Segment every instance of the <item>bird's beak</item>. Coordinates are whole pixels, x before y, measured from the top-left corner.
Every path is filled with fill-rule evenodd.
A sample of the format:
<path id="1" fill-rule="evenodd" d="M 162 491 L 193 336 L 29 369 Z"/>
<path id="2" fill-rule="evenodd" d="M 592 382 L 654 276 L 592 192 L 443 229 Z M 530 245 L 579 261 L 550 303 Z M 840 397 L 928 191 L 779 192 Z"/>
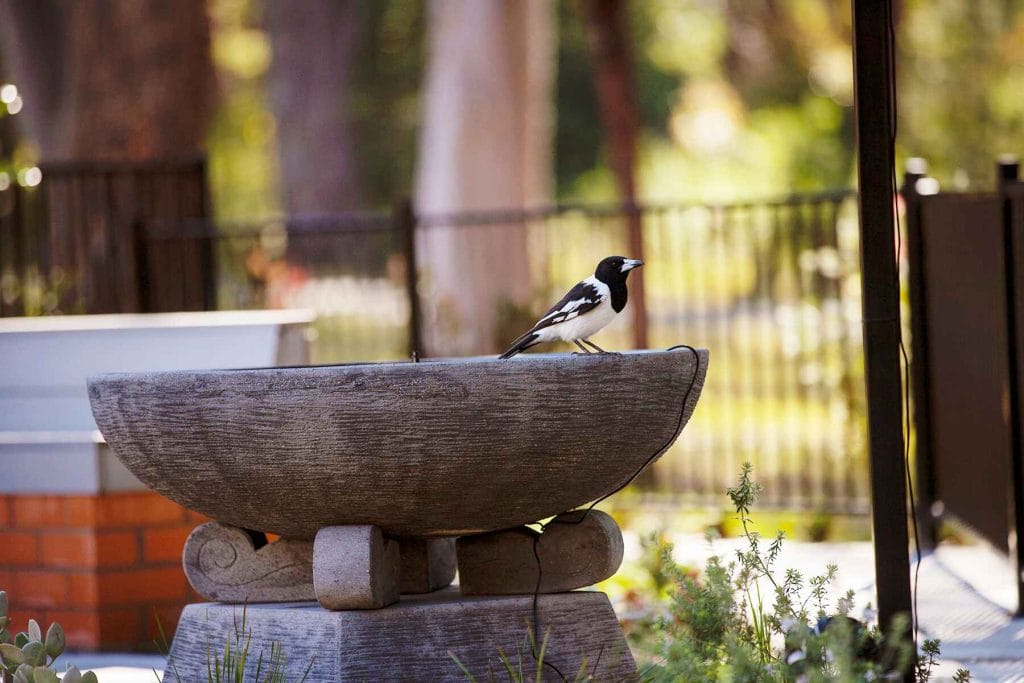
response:
<path id="1" fill-rule="evenodd" d="M 644 261 L 637 259 L 625 259 L 621 268 L 621 272 L 628 272 L 636 268 L 644 265 Z"/>

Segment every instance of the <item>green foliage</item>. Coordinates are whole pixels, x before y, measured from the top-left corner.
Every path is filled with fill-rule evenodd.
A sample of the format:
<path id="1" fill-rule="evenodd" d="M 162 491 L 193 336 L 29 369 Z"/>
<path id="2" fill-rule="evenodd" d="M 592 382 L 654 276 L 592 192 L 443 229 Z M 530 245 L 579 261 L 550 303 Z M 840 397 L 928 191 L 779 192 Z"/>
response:
<path id="1" fill-rule="evenodd" d="M 66 643 L 65 633 L 59 623 L 55 622 L 50 625 L 44 637 L 40 624 L 34 619 L 29 620 L 27 630 L 12 637 L 8 629 L 12 621 L 8 615 L 9 601 L 6 591 L 0 591 L 0 683 L 56 683 L 60 680 L 52 668 L 54 661 L 63 653 Z M 69 666 L 63 677 L 64 683 L 97 683 L 97 676 L 90 670 L 83 675 L 77 667 Z"/>
<path id="2" fill-rule="evenodd" d="M 516 652 L 514 660 L 500 648 L 497 648 L 497 657 L 501 667 L 499 676 L 489 667 L 487 681 L 506 680 L 510 683 L 540 683 L 544 678 L 545 658 L 550 632 L 546 629 L 539 649 L 531 627 L 527 624 L 525 637 Z M 587 661 L 584 659 L 579 670 L 570 678 L 566 676 L 563 680 L 575 683 L 590 683 L 595 680 L 593 676 L 587 673 Z M 448 654 L 469 683 L 476 683 L 480 679 L 449 649 Z"/>
<path id="3" fill-rule="evenodd" d="M 753 478 L 750 463 L 744 464 L 738 483 L 727 491 L 742 527 L 746 544 L 730 562 L 713 555 L 699 576 L 684 571 L 673 559 L 671 545 L 658 543 L 660 562 L 655 569 L 658 575 L 672 578 L 666 614 L 650 623 L 654 635 L 650 644 L 654 662 L 641 672 L 645 681 L 686 681 L 778 682 L 795 680 L 850 682 L 881 678 L 909 670 L 912 663 L 912 647 L 907 638 L 907 618 L 898 619 L 887 634 L 849 617 L 855 600 L 851 590 L 829 609 L 828 590 L 836 578 L 837 566 L 829 565 L 823 574 L 806 578 L 793 568 L 782 572 L 777 566 L 784 538 L 780 531 L 768 544 L 754 529 L 750 513 L 763 489 Z M 939 653 L 939 641 L 928 640 L 912 669 L 917 682 L 929 681 Z M 960 670 L 956 680 L 969 681 L 969 672 Z"/>
<path id="4" fill-rule="evenodd" d="M 286 663 L 282 642 L 271 643 L 269 652 L 266 656 L 262 648 L 255 654 L 252 649 L 252 629 L 247 626 L 247 607 L 243 607 L 241 618 L 234 621 L 232 633 L 227 636 L 222 649 L 216 650 L 207 642 L 207 674 L 206 683 L 276 683 L 305 682 L 312 668 L 316 658 L 311 659 L 300 679 L 288 679 L 286 672 Z M 157 622 L 160 639 L 157 646 L 166 656 L 169 652 L 169 644 L 159 618 Z M 175 683 L 187 683 L 172 663 L 172 671 L 165 672 L 164 681 L 170 681 L 172 676 Z"/>

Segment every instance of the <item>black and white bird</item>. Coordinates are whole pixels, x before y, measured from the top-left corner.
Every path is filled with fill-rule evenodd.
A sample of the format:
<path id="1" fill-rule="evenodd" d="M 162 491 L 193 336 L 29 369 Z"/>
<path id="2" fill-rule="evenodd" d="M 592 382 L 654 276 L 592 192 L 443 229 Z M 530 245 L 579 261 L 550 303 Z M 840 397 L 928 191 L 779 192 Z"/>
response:
<path id="1" fill-rule="evenodd" d="M 574 343 L 586 353 L 592 353 L 585 344 L 602 353 L 606 352 L 588 339 L 608 324 L 626 307 L 628 295 L 626 281 L 629 271 L 644 265 L 642 260 L 611 256 L 601 260 L 596 269 L 594 275 L 579 282 L 527 332 L 518 338 L 499 358 L 507 359 L 537 344 L 560 340 Z"/>

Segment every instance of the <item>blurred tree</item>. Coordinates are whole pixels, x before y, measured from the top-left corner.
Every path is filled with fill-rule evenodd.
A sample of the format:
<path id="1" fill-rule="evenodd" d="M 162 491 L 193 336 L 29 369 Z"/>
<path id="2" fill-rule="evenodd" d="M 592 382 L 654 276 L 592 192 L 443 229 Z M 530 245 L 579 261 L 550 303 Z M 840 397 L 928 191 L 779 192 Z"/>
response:
<path id="1" fill-rule="evenodd" d="M 70 3 L 53 0 L 0 0 L 0 41 L 7 63 L 25 94 L 24 123 L 43 160 L 76 159 L 134 161 L 198 156 L 203 146 L 214 85 L 204 0 L 180 0 L 172 4 L 155 0 L 108 1 L 102 0 L 80 0 Z"/>
<path id="2" fill-rule="evenodd" d="M 899 148 L 909 156 L 922 156 L 929 161 L 931 174 L 957 189 L 993 187 L 996 156 L 1005 153 L 1024 153 L 1024 0 L 975 0 L 966 3 L 953 0 L 903 0 L 901 29 L 898 42 Z"/>
<path id="3" fill-rule="evenodd" d="M 354 128 L 360 142 L 355 151 L 364 195 L 363 206 L 391 206 L 397 199 L 409 197 L 412 191 L 415 160 L 416 138 L 420 123 L 420 104 L 424 65 L 425 3 L 400 0 L 370 2 L 365 9 L 351 103 Z"/>
<path id="4" fill-rule="evenodd" d="M 366 4 L 357 0 L 294 0 L 290 2 L 264 1 L 264 22 L 269 34 L 273 53 L 268 80 L 270 101 L 278 123 L 278 152 L 280 159 L 285 208 L 289 215 L 317 213 L 333 213 L 365 207 L 355 156 L 356 139 L 352 116 L 357 49 L 366 15 Z"/>
<path id="5" fill-rule="evenodd" d="M 395 0 L 368 3 L 363 0 L 304 0 L 288 3 L 263 0 L 263 24 L 270 36 L 273 55 L 267 80 L 272 109 L 277 121 L 277 144 L 281 167 L 285 207 L 290 214 L 331 212 L 387 206 L 411 192 L 419 93 L 423 62 L 423 5 Z"/>
<path id="6" fill-rule="evenodd" d="M 282 214 L 278 159 L 276 154 L 277 126 L 267 98 L 266 78 L 271 60 L 270 40 L 262 26 L 262 3 L 258 0 L 208 0 L 207 8 L 211 25 L 211 49 L 219 87 L 219 96 L 208 136 L 209 161 L 208 169 L 214 213 L 219 218 L 241 220 Z"/>
<path id="7" fill-rule="evenodd" d="M 546 203 L 550 197 L 551 92 L 554 61 L 554 6 L 546 0 L 527 0 L 513 3 L 502 0 L 433 0 L 428 6 L 428 60 L 424 87 L 423 120 L 416 174 L 415 205 L 420 214 L 515 209 Z M 501 224 L 470 228 L 441 225 L 419 229 L 417 237 L 425 302 L 427 354 L 465 354 L 492 352 L 510 339 L 497 340 L 498 310 L 528 303 L 530 291 L 526 225 Z"/>
<path id="8" fill-rule="evenodd" d="M 620 201 L 629 206 L 636 205 L 635 167 L 639 126 L 631 37 L 626 5 L 618 0 L 585 0 L 582 4 L 582 13 L 587 25 L 595 87 L 612 172 L 615 178 Z M 646 306 L 643 271 L 638 271 L 633 278 L 630 305 L 633 316 L 634 343 L 637 348 L 647 348 Z M 643 234 L 640 213 L 627 214 L 629 257 L 644 259 Z"/>

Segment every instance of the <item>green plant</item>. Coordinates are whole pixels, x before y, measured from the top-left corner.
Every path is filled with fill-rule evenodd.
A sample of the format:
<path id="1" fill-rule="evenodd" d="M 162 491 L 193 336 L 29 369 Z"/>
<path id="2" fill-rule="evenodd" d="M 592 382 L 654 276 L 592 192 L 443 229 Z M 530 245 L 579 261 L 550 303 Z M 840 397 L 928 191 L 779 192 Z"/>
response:
<path id="1" fill-rule="evenodd" d="M 33 619 L 28 620 L 28 631 L 19 633 L 12 638 L 8 628 L 12 621 L 8 614 L 9 605 L 7 593 L 0 590 L 0 683 L 57 683 L 61 680 L 51 668 L 52 664 L 64 651 L 66 642 L 64 630 L 59 623 L 52 623 L 44 636 L 38 622 Z M 69 666 L 63 677 L 64 683 L 97 683 L 97 677 L 91 670 L 83 674 L 74 666 Z"/>
<path id="2" fill-rule="evenodd" d="M 283 646 L 280 642 L 271 642 L 269 655 L 265 658 L 262 647 L 256 655 L 255 670 L 250 677 L 245 674 L 252 658 L 252 629 L 247 627 L 247 606 L 243 606 L 241 620 L 235 618 L 232 633 L 227 636 L 222 650 L 216 651 L 207 642 L 207 683 L 290 683 L 285 671 L 286 665 Z M 169 654 L 169 645 L 162 625 L 157 618 L 160 641 L 156 643 L 162 653 Z M 175 683 L 186 683 L 172 662 L 172 671 L 164 673 L 166 681 L 173 675 Z M 312 658 L 298 683 L 304 683 L 313 667 L 316 658 Z"/>
<path id="3" fill-rule="evenodd" d="M 737 485 L 728 491 L 746 542 L 730 563 L 717 556 L 710 557 L 702 574 L 687 573 L 673 561 L 671 545 L 659 543 L 661 563 L 656 572 L 671 577 L 672 585 L 666 614 L 652 621 L 654 662 L 641 672 L 644 681 L 766 681 L 849 682 L 884 678 L 912 669 L 917 681 L 928 681 L 939 653 L 939 641 L 925 641 L 920 656 L 912 667 L 913 649 L 907 638 L 907 618 L 901 618 L 885 634 L 849 616 L 855 602 L 851 591 L 837 601 L 831 614 L 827 604 L 828 587 L 834 582 L 837 568 L 830 564 L 824 573 L 807 579 L 795 570 L 779 571 L 776 566 L 785 536 L 780 531 L 767 545 L 753 527 L 750 511 L 763 489 L 753 478 L 750 463 L 744 465 Z M 968 671 L 958 671 L 956 681 L 969 681 Z"/>
<path id="4" fill-rule="evenodd" d="M 517 647 L 514 660 L 501 649 L 497 647 L 497 656 L 509 683 L 540 683 L 544 678 L 545 656 L 550 632 L 546 629 L 539 650 L 531 627 L 527 625 L 526 634 L 521 645 Z M 592 675 L 587 673 L 587 660 L 583 659 L 580 668 L 572 678 L 563 675 L 563 680 L 575 683 L 590 683 L 595 680 Z M 447 653 L 470 683 L 477 683 L 478 679 L 460 659 L 450 649 Z M 494 671 L 489 668 L 487 680 L 492 682 L 498 680 Z"/>

